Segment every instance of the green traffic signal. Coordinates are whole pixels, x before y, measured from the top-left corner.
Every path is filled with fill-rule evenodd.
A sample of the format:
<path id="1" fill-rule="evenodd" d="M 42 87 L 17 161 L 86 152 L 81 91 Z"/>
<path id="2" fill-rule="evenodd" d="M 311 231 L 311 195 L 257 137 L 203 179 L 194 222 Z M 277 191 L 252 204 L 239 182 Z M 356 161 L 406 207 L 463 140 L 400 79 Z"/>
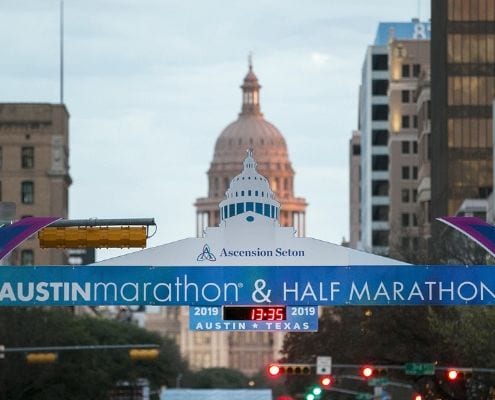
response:
<path id="1" fill-rule="evenodd" d="M 315 395 L 311 393 L 309 394 L 307 394 L 305 399 L 308 400 L 315 400 Z"/>
<path id="2" fill-rule="evenodd" d="M 322 391 L 322 389 L 320 387 L 316 386 L 312 389 L 312 394 L 316 396 L 317 396 L 321 395 Z"/>

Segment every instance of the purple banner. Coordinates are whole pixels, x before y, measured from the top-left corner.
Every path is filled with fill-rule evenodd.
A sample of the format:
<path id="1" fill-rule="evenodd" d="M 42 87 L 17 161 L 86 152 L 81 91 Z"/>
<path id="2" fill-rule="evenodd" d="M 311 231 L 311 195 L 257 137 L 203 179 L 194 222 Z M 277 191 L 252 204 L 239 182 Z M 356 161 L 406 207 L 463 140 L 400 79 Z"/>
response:
<path id="1" fill-rule="evenodd" d="M 10 225 L 7 225 L 0 228 L 0 260 L 4 257 L 29 237 L 45 227 L 62 218 L 58 217 L 26 217 Z"/>
<path id="2" fill-rule="evenodd" d="M 472 217 L 442 217 L 436 219 L 456 229 L 464 234 L 487 250 L 491 255 L 495 257 L 495 227 L 478 218 Z"/>

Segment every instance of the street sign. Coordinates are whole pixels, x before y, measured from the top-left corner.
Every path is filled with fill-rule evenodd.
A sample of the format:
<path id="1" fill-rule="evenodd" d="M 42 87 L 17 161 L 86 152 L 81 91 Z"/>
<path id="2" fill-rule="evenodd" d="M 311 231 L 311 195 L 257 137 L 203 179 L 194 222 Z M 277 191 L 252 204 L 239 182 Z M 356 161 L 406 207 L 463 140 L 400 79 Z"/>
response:
<path id="1" fill-rule="evenodd" d="M 368 382 L 368 386 L 386 386 L 389 382 L 388 378 L 383 377 L 381 378 L 374 378 L 369 380 Z"/>
<path id="2" fill-rule="evenodd" d="M 435 367 L 433 363 L 406 363 L 405 366 L 405 371 L 406 375 L 434 375 L 435 373 Z"/>
<path id="3" fill-rule="evenodd" d="M 329 375 L 331 374 L 332 366 L 332 358 L 329 356 L 317 356 L 317 364 L 316 371 L 317 375 Z"/>
<path id="4" fill-rule="evenodd" d="M 208 306 L 193 306 L 189 307 L 189 329 L 193 331 L 258 331 L 301 332 L 313 332 L 318 330 L 318 306 L 265 306 L 255 305 L 253 306 L 241 306 L 237 307 L 227 306 L 216 306 L 212 307 Z M 285 313 L 277 313 L 283 309 Z M 228 313 L 224 308 L 228 308 Z M 239 311 L 235 312 L 236 307 Z"/>

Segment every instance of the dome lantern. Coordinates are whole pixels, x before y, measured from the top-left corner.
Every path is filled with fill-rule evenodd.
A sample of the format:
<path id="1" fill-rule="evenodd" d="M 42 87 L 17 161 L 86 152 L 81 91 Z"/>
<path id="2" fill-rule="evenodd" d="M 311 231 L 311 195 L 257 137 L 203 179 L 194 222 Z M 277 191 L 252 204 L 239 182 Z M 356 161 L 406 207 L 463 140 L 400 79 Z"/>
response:
<path id="1" fill-rule="evenodd" d="M 260 111 L 259 93 L 261 87 L 256 76 L 253 71 L 252 64 L 252 60 L 251 55 L 249 55 L 248 62 L 249 69 L 247 74 L 244 79 L 243 84 L 241 87 L 242 91 L 243 91 L 241 116 L 246 115 L 251 115 L 262 116 L 261 109 Z"/>

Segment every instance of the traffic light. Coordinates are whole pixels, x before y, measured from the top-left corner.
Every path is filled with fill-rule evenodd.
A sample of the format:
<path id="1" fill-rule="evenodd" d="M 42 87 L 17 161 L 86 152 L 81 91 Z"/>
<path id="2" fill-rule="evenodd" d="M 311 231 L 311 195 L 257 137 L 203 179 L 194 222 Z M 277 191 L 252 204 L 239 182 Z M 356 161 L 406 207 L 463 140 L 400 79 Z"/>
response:
<path id="1" fill-rule="evenodd" d="M 368 366 L 363 366 L 360 371 L 360 374 L 363 378 L 367 379 L 376 378 L 386 377 L 387 375 L 387 370 L 384 368 L 377 367 L 366 365 Z"/>
<path id="2" fill-rule="evenodd" d="M 333 379 L 332 376 L 328 375 L 324 376 L 321 376 L 320 379 L 320 383 L 321 387 L 325 389 L 329 389 L 333 383 Z"/>
<path id="3" fill-rule="evenodd" d="M 276 377 L 280 375 L 280 366 L 277 364 L 270 364 L 267 369 L 268 375 L 271 377 Z"/>
<path id="4" fill-rule="evenodd" d="M 28 364 L 43 364 L 54 363 L 57 359 L 58 357 L 57 353 L 49 352 L 41 352 L 39 353 L 27 353 L 26 356 L 26 360 Z"/>
<path id="5" fill-rule="evenodd" d="M 461 378 L 462 373 L 459 371 L 455 369 L 449 369 L 446 374 L 449 381 L 455 381 Z"/>
<path id="6" fill-rule="evenodd" d="M 275 363 L 269 365 L 267 369 L 268 375 L 272 377 L 275 377 L 283 375 L 307 375 L 311 374 L 313 365 L 309 364 L 289 364 L 285 363 L 279 364 L 280 363 Z"/>
<path id="7" fill-rule="evenodd" d="M 129 355 L 131 359 L 137 361 L 142 360 L 146 361 L 153 360 L 157 358 L 159 354 L 159 349 L 155 348 L 149 349 L 140 349 L 137 348 L 129 350 Z"/>
<path id="8" fill-rule="evenodd" d="M 322 394 L 322 390 L 319 386 L 315 386 L 311 389 L 311 393 L 316 396 L 320 396 Z"/>
<path id="9" fill-rule="evenodd" d="M 415 393 L 412 398 L 412 400 L 423 400 L 423 396 L 421 394 Z"/>
<path id="10" fill-rule="evenodd" d="M 41 248 L 129 248 L 133 247 L 142 248 L 146 247 L 147 231 L 146 226 L 129 226 L 115 227 L 95 226 L 91 227 L 85 226 L 80 227 L 48 227 L 38 232 L 39 243 Z"/>

